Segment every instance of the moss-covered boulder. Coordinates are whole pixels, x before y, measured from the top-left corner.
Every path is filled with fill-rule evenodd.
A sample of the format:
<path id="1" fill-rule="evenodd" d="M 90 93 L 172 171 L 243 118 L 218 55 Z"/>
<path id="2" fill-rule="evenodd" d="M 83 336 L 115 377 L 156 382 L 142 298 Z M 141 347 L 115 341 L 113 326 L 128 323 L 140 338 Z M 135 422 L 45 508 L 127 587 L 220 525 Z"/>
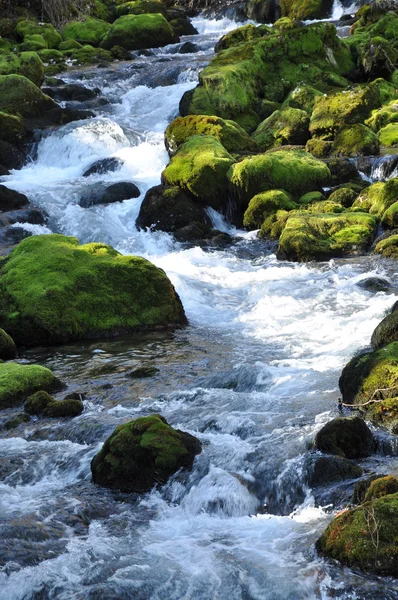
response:
<path id="1" fill-rule="evenodd" d="M 111 62 L 113 59 L 113 55 L 108 51 L 102 48 L 95 48 L 90 45 L 85 45 L 80 48 L 75 50 L 70 54 L 70 58 L 75 62 L 80 65 Z"/>
<path id="2" fill-rule="evenodd" d="M 180 146 L 186 142 L 192 135 L 209 135 L 219 140 L 220 142 L 228 152 L 253 151 L 256 149 L 256 145 L 251 139 L 245 130 L 233 121 L 221 119 L 220 117 L 201 115 L 190 115 L 185 117 L 179 117 L 170 123 L 165 132 L 165 144 L 170 156 L 174 155 Z"/>
<path id="3" fill-rule="evenodd" d="M 315 202 L 310 204 L 306 207 L 307 213 L 322 214 L 330 213 L 335 214 L 344 212 L 344 207 L 339 203 L 328 200 L 324 200 L 323 201 Z"/>
<path id="4" fill-rule="evenodd" d="M 333 5 L 333 0 L 280 0 L 280 5 L 282 16 L 286 16 L 292 19 L 302 20 L 305 19 L 313 19 L 326 18 L 332 15 L 331 14 Z"/>
<path id="5" fill-rule="evenodd" d="M 23 117 L 32 118 L 46 114 L 49 111 L 57 107 L 56 103 L 49 97 L 44 94 L 35 84 L 25 77 L 18 75 L 8 75 L 4 76 L 0 76 L 0 111 Z"/>
<path id="6" fill-rule="evenodd" d="M 331 193 L 329 197 L 329 201 L 341 204 L 344 208 L 350 208 L 356 199 L 358 194 L 352 189 L 348 187 L 342 187 L 337 189 Z"/>
<path id="7" fill-rule="evenodd" d="M 48 49 L 48 45 L 43 36 L 36 34 L 37 35 L 26 36 L 24 42 L 20 45 L 19 50 L 22 52 L 29 51 L 37 52 L 44 49 Z"/>
<path id="8" fill-rule="evenodd" d="M 363 38 L 357 36 L 358 42 L 355 48 L 357 55 L 357 64 L 362 72 L 367 78 L 382 77 L 389 80 L 394 71 L 398 55 L 397 51 L 391 43 L 383 37 L 379 36 L 370 38 L 371 37 Z M 352 41 L 355 46 L 355 36 Z"/>
<path id="9" fill-rule="evenodd" d="M 316 192 L 308 192 L 300 197 L 298 201 L 300 205 L 305 206 L 307 206 L 311 204 L 318 203 L 325 200 L 325 197 L 322 192 L 318 191 L 314 191 Z"/>
<path id="10" fill-rule="evenodd" d="M 390 494 L 398 494 L 398 480 L 396 477 L 389 475 L 391 476 L 380 477 L 370 482 L 370 484 L 365 494 L 364 501 L 367 502 L 372 500 L 377 499 Z"/>
<path id="11" fill-rule="evenodd" d="M 249 42 L 258 39 L 271 32 L 270 28 L 262 26 L 256 26 L 249 24 L 242 27 L 240 27 L 229 32 L 218 41 L 215 47 L 215 51 L 218 52 L 225 50 L 233 46 L 236 46 L 242 43 Z"/>
<path id="12" fill-rule="evenodd" d="M 350 479 L 355 479 L 361 476 L 363 472 L 361 468 L 349 460 L 339 456 L 320 456 L 317 452 L 311 462 L 310 469 L 309 485 L 313 487 L 329 485 L 334 482 Z"/>
<path id="13" fill-rule="evenodd" d="M 23 137 L 25 133 L 25 128 L 22 120 L 20 117 L 2 112 L 0 112 L 0 123 L 1 139 L 10 143 L 15 143 L 20 141 Z"/>
<path id="14" fill-rule="evenodd" d="M 196 438 L 182 431 L 173 429 L 161 415 L 152 415 L 147 417 L 142 417 L 117 427 L 113 433 L 106 441 L 102 449 L 93 459 L 91 465 L 92 474 L 94 483 L 107 487 L 128 492 L 147 492 L 156 485 L 165 483 L 169 477 L 182 468 L 191 469 L 195 456 L 201 452 L 201 444 Z"/>
<path id="15" fill-rule="evenodd" d="M 62 39 L 60 35 L 52 25 L 48 23 L 39 24 L 33 21 L 25 20 L 19 20 L 15 28 L 15 32 L 20 40 L 25 41 L 33 36 L 41 36 L 45 41 L 47 48 L 57 49 L 61 43 Z"/>
<path id="16" fill-rule="evenodd" d="M 370 215 L 359 213 L 325 214 L 313 214 L 299 213 L 289 217 L 280 239 L 277 254 L 279 259 L 298 261 L 323 260 L 358 253 L 369 247 L 375 237 L 377 229 L 377 219 Z"/>
<path id="17" fill-rule="evenodd" d="M 289 94 L 283 104 L 283 107 L 289 107 L 304 110 L 307 114 L 311 115 L 315 104 L 316 99 L 324 95 L 323 93 L 311 86 L 306 84 L 302 84 L 295 87 Z"/>
<path id="18" fill-rule="evenodd" d="M 334 419 L 323 426 L 316 436 L 315 443 L 316 448 L 322 452 L 335 455 L 342 456 L 349 459 L 360 458 L 364 458 L 371 455 L 373 448 L 373 436 L 369 428 L 361 418 L 357 417 L 342 417 Z"/>
<path id="19" fill-rule="evenodd" d="M 352 206 L 353 209 L 359 209 L 363 211 L 369 211 L 369 213 L 379 216 L 383 218 L 384 213 L 397 201 L 398 195 L 398 178 L 392 178 L 385 182 L 378 182 L 364 189 L 358 196 Z"/>
<path id="20" fill-rule="evenodd" d="M 276 146 L 287 145 L 304 145 L 308 139 L 309 135 L 308 129 L 310 120 L 309 116 L 305 111 L 295 108 L 287 107 L 281 110 L 277 110 L 260 124 L 252 136 L 255 141 L 261 148 L 266 149 Z"/>
<path id="21" fill-rule="evenodd" d="M 24 76 L 36 85 L 40 87 L 44 79 L 44 67 L 40 58 L 36 52 L 23 52 L 19 55 L 11 54 L 0 55 L 0 76 L 14 74 Z"/>
<path id="22" fill-rule="evenodd" d="M 101 43 L 101 47 L 109 50 L 116 45 L 120 46 L 129 50 L 135 50 L 166 46 L 166 45 L 178 42 L 178 38 L 171 26 L 161 14 L 143 14 L 141 15 L 129 15 L 123 16 L 115 21 Z"/>
<path id="23" fill-rule="evenodd" d="M 343 397 L 343 402 L 350 404 L 359 404 L 382 398 L 390 398 L 398 394 L 398 342 L 393 342 L 379 349 L 356 356 L 350 360 L 343 370 L 339 382 L 340 389 Z"/>
<path id="24" fill-rule="evenodd" d="M 30 415 L 38 415 L 55 418 L 66 417 L 74 417 L 78 416 L 83 412 L 84 408 L 83 402 L 78 399 L 67 399 L 60 401 L 58 401 L 48 393 L 45 391 L 41 390 L 28 397 L 24 404 L 24 411 Z"/>
<path id="25" fill-rule="evenodd" d="M 275 220 L 275 216 L 278 210 L 282 210 L 289 211 L 297 208 L 297 204 L 292 199 L 291 195 L 283 190 L 270 190 L 270 191 L 259 194 L 253 197 L 250 201 L 247 209 L 244 214 L 243 223 L 246 228 L 251 230 L 260 228 L 264 223 L 264 221 L 269 221 L 268 226 Z"/>
<path id="26" fill-rule="evenodd" d="M 90 17 L 88 17 L 81 21 L 72 21 L 67 24 L 63 30 L 62 34 L 64 41 L 73 40 L 84 45 L 98 46 L 101 42 L 103 38 L 110 30 L 110 24 L 104 21 Z"/>
<path id="27" fill-rule="evenodd" d="M 375 249 L 375 253 L 380 254 L 387 258 L 398 259 L 398 235 L 396 234 L 384 239 L 377 243 Z"/>
<path id="28" fill-rule="evenodd" d="M 0 329 L 0 360 L 6 361 L 7 360 L 11 360 L 17 357 L 17 351 L 15 343 L 13 339 L 2 329 Z"/>
<path id="29" fill-rule="evenodd" d="M 365 125 L 366 125 L 376 132 L 389 124 L 394 123 L 398 123 L 398 100 L 394 100 L 389 103 L 383 106 L 379 109 L 373 111 L 370 117 L 365 121 Z"/>
<path id="30" fill-rule="evenodd" d="M 379 137 L 370 129 L 362 124 L 355 124 L 343 128 L 338 132 L 335 138 L 333 148 L 333 154 L 351 157 L 361 155 L 377 155 L 379 152 Z"/>
<path id="31" fill-rule="evenodd" d="M 83 45 L 75 40 L 74 39 L 70 39 L 62 42 L 59 46 L 59 50 L 65 54 L 69 54 L 73 52 L 74 50 L 81 49 Z"/>
<path id="32" fill-rule="evenodd" d="M 385 147 L 394 147 L 398 146 L 398 123 L 391 123 L 379 130 L 379 136 L 380 144 Z"/>
<path id="33" fill-rule="evenodd" d="M 374 330 L 371 339 L 371 344 L 374 349 L 378 349 L 391 343 L 398 341 L 398 310 L 394 310 L 385 317 Z"/>
<path id="34" fill-rule="evenodd" d="M 90 338 L 143 329 L 151 329 L 186 324 L 186 318 L 179 298 L 165 273 L 143 258 L 122 255 L 109 246 L 99 243 L 92 243 L 80 246 L 77 239 L 54 234 L 29 237 L 20 243 L 2 263 L 0 271 L 0 323 L 13 337 L 17 344 L 30 345 L 60 343 L 73 339 Z"/>
<path id="35" fill-rule="evenodd" d="M 251 198 L 262 192 L 274 189 L 283 189 L 297 197 L 307 192 L 316 190 L 329 184 L 330 178 L 330 172 L 327 166 L 304 151 L 298 150 L 279 150 L 247 158 L 233 165 L 228 174 L 230 189 L 233 196 L 238 199 L 240 204 L 245 208 Z"/>
<path id="36" fill-rule="evenodd" d="M 318 541 L 316 545 L 318 552 L 330 558 L 337 560 L 346 565 L 382 575 L 398 576 L 397 546 L 396 542 L 398 535 L 398 493 L 385 495 L 380 498 L 365 502 L 359 507 L 345 511 L 335 518 Z"/>
<path id="37" fill-rule="evenodd" d="M 234 162 L 233 158 L 216 138 L 206 135 L 193 135 L 180 148 L 162 174 L 163 181 L 169 185 L 178 187 L 189 192 L 203 204 L 212 206 L 217 209 L 221 208 L 227 200 L 227 173 Z"/>
<path id="38" fill-rule="evenodd" d="M 167 9 L 164 3 L 160 0 L 136 0 L 128 2 L 124 2 L 116 6 L 115 13 L 118 18 L 125 15 L 139 15 L 144 14 L 157 13 L 162 14 L 166 19 L 168 15 Z"/>
<path id="39" fill-rule="evenodd" d="M 30 395 L 40 390 L 44 390 L 49 392 L 56 391 L 62 388 L 62 384 L 53 374 L 49 369 L 35 365 L 23 365 L 13 362 L 8 362 L 4 363 L 0 363 L 0 409 L 16 406 Z"/>

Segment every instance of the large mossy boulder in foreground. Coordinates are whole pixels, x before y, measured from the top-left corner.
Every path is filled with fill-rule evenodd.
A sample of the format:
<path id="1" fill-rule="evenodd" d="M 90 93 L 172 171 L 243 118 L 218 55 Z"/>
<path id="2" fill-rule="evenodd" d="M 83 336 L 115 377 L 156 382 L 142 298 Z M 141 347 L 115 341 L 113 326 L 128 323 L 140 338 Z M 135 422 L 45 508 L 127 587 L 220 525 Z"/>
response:
<path id="1" fill-rule="evenodd" d="M 260 193 L 275 189 L 282 189 L 298 198 L 308 192 L 320 189 L 330 182 L 331 175 L 327 166 L 320 160 L 316 159 L 306 152 L 301 150 L 277 150 L 245 159 L 233 165 L 228 173 L 229 185 L 231 193 L 245 210 L 251 198 Z"/>
<path id="2" fill-rule="evenodd" d="M 29 346 L 60 343 L 70 340 L 120 334 L 136 330 L 162 328 L 186 324 L 186 318 L 179 298 L 165 273 L 145 259 L 133 256 L 123 256 L 106 244 L 92 243 L 81 246 L 76 238 L 54 234 L 29 237 L 21 242 L 2 263 L 0 271 L 0 323 L 19 345 Z"/>
<path id="3" fill-rule="evenodd" d="M 33 365 L 23 365 L 13 362 L 0 363 L 0 409 L 16 406 L 30 395 L 41 390 L 49 392 L 57 391 L 62 388 L 62 384 L 53 374 L 50 370 L 41 366 Z"/>
<path id="4" fill-rule="evenodd" d="M 288 219 L 280 239 L 277 254 L 278 258 L 293 261 L 328 260 L 335 257 L 340 257 L 360 252 L 370 246 L 376 234 L 377 228 L 377 219 L 365 213 L 315 214 L 298 213 Z"/>
<path id="5" fill-rule="evenodd" d="M 349 566 L 382 575 L 398 576 L 397 540 L 398 536 L 398 492 L 367 501 L 356 508 L 345 511 L 333 520 L 316 544 L 317 550 L 322 554 Z"/>
<path id="6" fill-rule="evenodd" d="M 144 14 L 140 15 L 129 15 L 123 16 L 115 21 L 101 43 L 101 47 L 109 50 L 115 46 L 120 46 L 129 50 L 135 50 L 159 47 L 178 42 L 178 37 L 171 26 L 161 14 Z"/>
<path id="7" fill-rule="evenodd" d="M 320 451 L 350 459 L 363 458 L 371 455 L 373 448 L 373 437 L 371 431 L 363 420 L 358 417 L 336 418 L 329 422 L 317 433 L 315 441 L 315 446 Z"/>
<path id="8" fill-rule="evenodd" d="M 172 428 L 161 415 L 152 415 L 147 417 L 142 417 L 117 427 L 113 433 L 106 441 L 102 449 L 93 459 L 91 465 L 92 474 L 94 483 L 107 487 L 128 492 L 147 492 L 155 485 L 165 483 L 169 477 L 182 468 L 188 469 L 192 467 L 195 456 L 201 452 L 201 444 L 196 438 L 187 433 Z"/>
<path id="9" fill-rule="evenodd" d="M 28 118 L 34 118 L 45 115 L 49 111 L 57 107 L 57 105 L 51 98 L 47 96 L 33 83 L 25 77 L 18 75 L 6 75 L 0 77 L 0 111 Z"/>

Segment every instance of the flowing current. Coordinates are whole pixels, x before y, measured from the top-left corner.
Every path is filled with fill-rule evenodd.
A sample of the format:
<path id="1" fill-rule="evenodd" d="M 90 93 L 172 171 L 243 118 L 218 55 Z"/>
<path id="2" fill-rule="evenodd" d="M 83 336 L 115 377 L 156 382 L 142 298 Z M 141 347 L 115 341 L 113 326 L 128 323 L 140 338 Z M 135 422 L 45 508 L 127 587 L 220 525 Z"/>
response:
<path id="1" fill-rule="evenodd" d="M 137 232 L 135 222 L 145 191 L 160 182 L 160 173 L 169 160 L 163 142 L 164 128 L 177 115 L 180 96 L 196 84 L 199 70 L 210 60 L 216 39 L 237 24 L 227 19 L 216 21 L 195 19 L 200 35 L 188 39 L 199 46 L 197 54 L 176 54 L 179 44 L 106 68 L 68 72 L 62 79 L 100 89 L 103 102 L 93 101 L 85 106 L 95 111 L 97 117 L 63 126 L 40 140 L 31 163 L 4 179 L 9 186 L 28 195 L 32 203 L 45 209 L 51 217 L 47 226 L 24 225 L 34 233 L 58 232 L 79 237 L 81 243 L 96 240 L 110 243 L 121 252 L 142 255 L 164 269 L 179 292 L 191 325 L 174 333 L 144 335 L 122 340 L 84 343 L 25 353 L 22 361 L 43 363 L 68 383 L 69 390 L 85 393 L 85 413 L 71 421 L 36 421 L 0 438 L 0 539 L 3 561 L 0 571 L 0 600 L 161 600 L 226 600 L 394 599 L 398 597 L 398 584 L 391 580 L 366 576 L 317 557 L 313 544 L 333 516 L 332 501 L 337 508 L 349 499 L 350 488 L 311 489 L 309 482 L 310 446 L 318 429 L 337 414 L 338 376 L 343 366 L 358 349 L 368 345 L 372 331 L 397 298 L 393 294 L 371 293 L 356 285 L 368 276 L 381 276 L 394 282 L 397 266 L 376 256 L 304 265 L 276 261 L 272 246 L 227 225 L 221 214 L 210 212 L 215 226 L 231 234 L 236 242 L 226 249 L 181 246 L 165 233 Z M 178 474 L 165 487 L 140 497 L 96 488 L 90 481 L 90 460 L 117 424 L 154 412 L 160 412 L 172 425 L 196 435 L 204 445 L 191 473 Z M 88 185 L 98 182 L 134 181 L 142 192 L 140 198 L 112 205 L 82 208 L 76 203 Z M 380 453 L 360 463 L 368 472 L 394 472 L 398 466 L 395 440 L 380 436 Z M 83 178 L 83 173 L 96 159 L 118 157 L 124 162 L 120 171 Z M 128 374 L 138 365 L 157 367 L 157 374 L 146 380 L 132 380 Z"/>

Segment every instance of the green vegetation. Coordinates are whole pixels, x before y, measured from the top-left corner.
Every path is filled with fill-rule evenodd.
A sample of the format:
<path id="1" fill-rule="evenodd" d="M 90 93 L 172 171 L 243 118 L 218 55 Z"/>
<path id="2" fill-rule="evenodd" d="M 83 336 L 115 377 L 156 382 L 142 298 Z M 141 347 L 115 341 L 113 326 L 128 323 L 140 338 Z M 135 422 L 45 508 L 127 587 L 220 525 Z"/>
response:
<path id="1" fill-rule="evenodd" d="M 44 68 L 39 56 L 36 52 L 23 52 L 17 55 L 12 53 L 4 54 L 0 54 L 0 76 L 7 75 L 12 75 L 12 74 L 24 76 L 37 86 L 42 84 L 44 77 Z"/>
<path id="2" fill-rule="evenodd" d="M 98 19 L 88 17 L 82 21 L 70 21 L 63 30 L 62 34 L 65 41 L 72 40 L 84 45 L 98 46 L 109 31 L 111 27 L 110 24 Z"/>
<path id="3" fill-rule="evenodd" d="M 369 211 L 369 213 L 381 217 L 384 221 L 384 215 L 388 209 L 394 205 L 398 197 L 398 178 L 392 178 L 385 182 L 378 182 L 368 187 L 361 192 L 351 207 L 354 209 L 358 209 L 362 211 Z M 386 218 L 385 224 L 388 224 L 389 219 L 393 219 L 393 215 L 389 213 Z"/>
<path id="4" fill-rule="evenodd" d="M 5 76 L 0 76 L 0 111 L 27 118 L 42 116 L 57 106 L 53 100 L 41 92 L 39 88 L 27 78 L 19 75 L 7 75 Z"/>
<path id="5" fill-rule="evenodd" d="M 377 155 L 379 152 L 379 141 L 378 137 L 373 131 L 362 124 L 356 124 L 345 127 L 338 132 L 335 138 L 333 150 L 334 154 L 348 157 L 362 155 Z"/>
<path id="6" fill-rule="evenodd" d="M 77 399 L 67 399 L 60 401 L 55 400 L 52 396 L 45 391 L 41 390 L 30 396 L 28 398 L 24 404 L 24 411 L 30 415 L 38 415 L 55 418 L 64 417 L 74 417 L 80 415 L 83 411 L 84 407 L 82 401 Z"/>
<path id="7" fill-rule="evenodd" d="M 246 228 L 250 230 L 259 228 L 266 222 L 263 231 L 264 234 L 266 229 L 270 229 L 272 224 L 275 220 L 276 214 L 279 210 L 289 211 L 296 208 L 297 204 L 292 201 L 291 195 L 283 190 L 272 190 L 259 194 L 253 197 L 250 201 L 247 209 L 244 214 L 243 223 Z"/>
<path id="8" fill-rule="evenodd" d="M 164 17 L 160 14 L 139 14 L 122 16 L 115 21 L 101 43 L 101 47 L 109 50 L 115 45 L 120 46 L 129 50 L 134 50 L 165 46 L 169 44 L 177 42 L 178 38 L 170 25 Z"/>
<path id="9" fill-rule="evenodd" d="M 261 123 L 252 135 L 255 142 L 264 150 L 277 146 L 286 145 L 304 145 L 309 137 L 308 129 L 310 120 L 308 115 L 305 111 L 295 108 L 288 107 L 281 110 L 277 110 Z"/>
<path id="10" fill-rule="evenodd" d="M 379 133 L 380 145 L 387 147 L 394 147 L 398 146 L 398 123 L 390 123 L 381 129 L 380 129 Z"/>
<path id="11" fill-rule="evenodd" d="M 45 390 L 50 392 L 59 390 L 62 386 L 60 382 L 49 369 L 35 365 L 22 365 L 12 362 L 0 363 L 0 409 L 3 409 L 15 406 L 22 402 L 26 397 L 40 390 Z"/>

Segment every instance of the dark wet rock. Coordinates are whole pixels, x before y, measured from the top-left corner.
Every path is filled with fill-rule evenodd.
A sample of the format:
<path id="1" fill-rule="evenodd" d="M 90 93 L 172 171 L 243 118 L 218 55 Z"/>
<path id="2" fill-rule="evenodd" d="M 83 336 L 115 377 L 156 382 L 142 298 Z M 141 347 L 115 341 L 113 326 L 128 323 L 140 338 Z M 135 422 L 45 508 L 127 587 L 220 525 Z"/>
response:
<path id="1" fill-rule="evenodd" d="M 0 360 L 4 361 L 5 360 L 11 360 L 17 357 L 17 349 L 14 340 L 2 329 L 0 329 Z"/>
<path id="2" fill-rule="evenodd" d="M 135 369 L 128 374 L 128 376 L 135 379 L 142 378 L 146 378 L 151 377 L 157 374 L 159 370 L 155 367 L 147 366 L 143 366 Z"/>
<path id="3" fill-rule="evenodd" d="M 114 172 L 120 169 L 124 165 L 123 161 L 120 158 L 112 157 L 111 158 L 107 158 L 99 160 L 94 163 L 83 173 L 83 177 L 87 177 L 96 174 L 105 174 L 109 172 Z"/>
<path id="4" fill-rule="evenodd" d="M 341 158 L 333 158 L 326 161 L 332 176 L 332 181 L 333 185 L 351 182 L 352 181 L 359 180 L 360 178 L 357 168 L 354 163 L 347 159 Z"/>
<path id="5" fill-rule="evenodd" d="M 182 242 L 188 242 L 200 240 L 204 239 L 208 237 L 211 231 L 211 226 L 198 222 L 194 222 L 174 231 L 174 236 L 177 241 Z"/>
<path id="6" fill-rule="evenodd" d="M 0 212 L 0 227 L 6 227 L 13 224 L 18 223 L 27 223 L 31 224 L 42 225 L 46 223 L 48 219 L 48 215 L 44 210 L 36 208 L 28 208 L 24 209 L 16 210 L 8 212 Z"/>
<path id="7" fill-rule="evenodd" d="M 398 341 L 398 310 L 394 310 L 384 318 L 378 325 L 372 333 L 371 342 L 372 347 L 376 350 L 381 348 L 393 342 Z"/>
<path id="8" fill-rule="evenodd" d="M 352 503 L 356 504 L 360 504 L 364 501 L 366 493 L 372 482 L 384 476 L 377 474 L 371 476 L 361 480 L 357 482 L 354 488 L 352 499 Z"/>
<path id="9" fill-rule="evenodd" d="M 24 464 L 23 458 L 9 455 L 5 457 L 0 457 L 0 481 L 3 481 L 15 472 L 19 470 Z M 22 416 L 18 415 L 10 420 L 5 423 L 10 422 L 15 419 L 16 419 Z"/>
<path id="10" fill-rule="evenodd" d="M 10 430 L 14 429 L 18 427 L 22 424 L 24 424 L 30 421 L 30 416 L 25 413 L 21 413 L 8 420 L 4 423 L 4 429 L 9 430 Z"/>
<path id="11" fill-rule="evenodd" d="M 10 226 L 6 227 L 0 228 L 0 255 L 3 256 L 9 254 L 14 247 L 23 240 L 32 235 L 32 232 L 28 231 L 22 227 Z"/>
<path id="12" fill-rule="evenodd" d="M 143 492 L 148 491 L 156 485 L 165 483 L 169 477 L 182 468 L 191 469 L 195 456 L 201 452 L 201 444 L 196 438 L 187 433 L 172 428 L 161 415 L 152 415 L 147 417 L 142 417 L 123 425 L 119 425 L 105 443 L 102 449 L 92 460 L 91 467 L 93 478 L 93 482 L 106 487 L 133 492 Z"/>
<path id="13" fill-rule="evenodd" d="M 195 53 L 199 51 L 199 47 L 195 44 L 192 42 L 184 42 L 178 50 L 178 53 L 182 54 Z"/>
<path id="14" fill-rule="evenodd" d="M 318 456 L 314 458 L 311 468 L 309 483 L 311 487 L 327 485 L 331 483 L 348 479 L 354 479 L 360 477 L 363 472 L 361 468 L 349 460 L 339 456 Z"/>
<path id="15" fill-rule="evenodd" d="M 392 285 L 386 279 L 379 277 L 369 277 L 362 280 L 357 283 L 358 287 L 359 287 L 367 291 L 374 292 L 374 293 L 381 292 L 387 292 L 391 291 Z"/>
<path id="16" fill-rule="evenodd" d="M 64 398 L 64 400 L 78 400 L 82 401 L 86 398 L 86 394 L 82 392 L 74 392 L 67 394 Z"/>
<path id="17" fill-rule="evenodd" d="M 4 140 L 0 139 L 0 163 L 4 168 L 9 169 L 20 169 L 23 165 L 25 161 L 25 157 L 24 153 L 12 144 Z"/>
<path id="18" fill-rule="evenodd" d="M 50 88 L 45 88 L 43 91 L 48 95 L 54 99 L 58 101 L 66 101 L 85 102 L 89 100 L 93 99 L 97 97 L 99 93 L 99 89 L 91 89 L 79 84 L 69 84 L 62 87 Z"/>
<path id="19" fill-rule="evenodd" d="M 199 34 L 197 30 L 190 21 L 184 16 L 179 16 L 179 17 L 169 20 L 170 24 L 177 35 L 178 36 L 190 35 L 194 35 Z"/>
<path id="20" fill-rule="evenodd" d="M 128 182 L 120 182 L 107 186 L 100 184 L 95 184 L 87 189 L 82 195 L 79 201 L 79 205 L 84 208 L 88 208 L 92 206 L 120 202 L 128 199 L 140 197 L 140 192 L 138 188 L 135 184 Z"/>
<path id="21" fill-rule="evenodd" d="M 175 232 L 180 229 L 189 226 L 194 222 L 204 225 L 209 225 L 210 221 L 204 207 L 198 204 L 190 193 L 183 190 L 176 186 L 166 187 L 161 185 L 152 188 L 147 192 L 140 209 L 136 224 L 139 229 L 150 228 L 153 230 L 158 230 L 170 232 Z"/>
<path id="22" fill-rule="evenodd" d="M 373 436 L 369 428 L 361 418 L 357 417 L 344 417 L 334 419 L 326 424 L 317 434 L 315 440 L 315 445 L 317 449 L 323 452 L 351 459 L 359 458 L 363 458 L 371 455 L 373 450 Z"/>
<path id="23" fill-rule="evenodd" d="M 25 195 L 8 188 L 4 185 L 0 185 L 0 211 L 11 211 L 19 209 L 29 204 L 29 200 Z"/>

